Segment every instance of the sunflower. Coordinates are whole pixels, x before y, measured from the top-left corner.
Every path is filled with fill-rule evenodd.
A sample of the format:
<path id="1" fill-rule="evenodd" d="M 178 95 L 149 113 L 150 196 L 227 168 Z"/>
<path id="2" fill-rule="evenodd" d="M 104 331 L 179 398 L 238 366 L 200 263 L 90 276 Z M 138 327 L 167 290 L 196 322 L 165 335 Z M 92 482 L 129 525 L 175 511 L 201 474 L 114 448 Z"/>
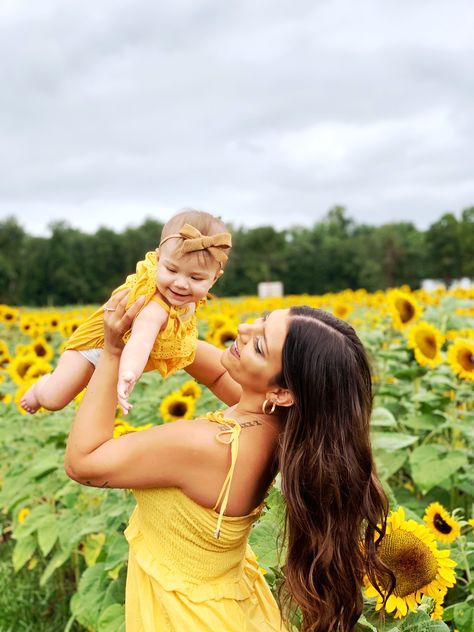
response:
<path id="1" fill-rule="evenodd" d="M 457 339 L 448 349 L 448 362 L 451 368 L 459 377 L 467 380 L 474 381 L 474 341 L 462 339 Z"/>
<path id="2" fill-rule="evenodd" d="M 438 602 L 435 602 L 435 606 L 431 614 L 431 619 L 434 620 L 442 620 L 443 618 L 444 608 L 441 601 Z"/>
<path id="3" fill-rule="evenodd" d="M 123 419 L 115 419 L 114 424 L 113 434 L 113 438 L 117 438 L 123 435 L 148 429 L 154 425 L 152 423 L 141 425 L 143 426 L 134 426 L 130 424 Z"/>
<path id="4" fill-rule="evenodd" d="M 223 313 L 217 314 L 212 314 L 208 316 L 207 321 L 208 326 L 205 338 L 207 341 L 215 344 L 214 338 L 217 331 L 221 330 L 223 328 L 232 329 L 236 328 L 236 324 L 233 318 L 228 315 Z"/>
<path id="5" fill-rule="evenodd" d="M 31 316 L 22 316 L 20 320 L 19 328 L 22 333 L 29 336 L 34 337 L 38 336 L 39 325 L 35 318 Z"/>
<path id="6" fill-rule="evenodd" d="M 439 502 L 433 502 L 426 508 L 424 517 L 423 519 L 429 528 L 434 534 L 437 540 L 441 542 L 450 543 L 454 541 L 460 534 L 461 526 L 444 508 Z"/>
<path id="7" fill-rule="evenodd" d="M 10 307 L 6 305 L 0 305 L 0 321 L 1 321 L 8 325 L 12 325 L 16 323 L 19 314 L 19 310 L 15 308 Z"/>
<path id="8" fill-rule="evenodd" d="M 8 367 L 12 359 L 13 358 L 9 355 L 11 354 L 5 354 L 1 356 L 0 357 L 0 368 L 5 369 Z"/>
<path id="9" fill-rule="evenodd" d="M 41 336 L 34 339 L 31 343 L 30 348 L 35 354 L 39 358 L 46 361 L 50 360 L 54 356 L 54 351 L 45 338 Z"/>
<path id="10" fill-rule="evenodd" d="M 456 329 L 448 330 L 445 337 L 449 340 L 454 340 L 458 338 L 462 338 L 473 339 L 474 337 L 474 328 L 465 328 L 461 329 Z"/>
<path id="11" fill-rule="evenodd" d="M 400 618 L 406 615 L 409 609 L 414 611 L 424 595 L 431 597 L 437 603 L 442 603 L 448 588 L 455 584 L 455 573 L 453 569 L 457 564 L 449 558 L 449 550 L 438 550 L 434 536 L 428 528 L 412 520 L 405 520 L 404 508 L 400 507 L 396 512 L 392 512 L 388 519 L 386 532 L 379 546 L 379 554 L 382 560 L 395 575 L 395 589 L 386 601 L 385 610 L 389 613 L 394 612 L 394 618 Z M 382 596 L 366 577 L 365 583 L 367 597 L 377 597 L 375 609 L 381 610 L 387 591 L 382 585 Z"/>
<path id="12" fill-rule="evenodd" d="M 333 315 L 342 320 L 346 319 L 348 315 L 351 311 L 352 307 L 346 303 L 341 302 L 337 302 L 332 306 L 332 311 Z"/>
<path id="13" fill-rule="evenodd" d="M 0 392 L 0 403 L 7 405 L 11 403 L 12 399 L 12 395 L 9 393 L 5 393 L 1 391 Z"/>
<path id="14" fill-rule="evenodd" d="M 59 328 L 61 320 L 61 316 L 59 312 L 53 312 L 48 314 L 47 314 L 44 320 L 44 322 L 47 327 L 49 331 L 57 331 Z"/>
<path id="15" fill-rule="evenodd" d="M 159 408 L 160 414 L 164 421 L 175 421 L 181 419 L 190 419 L 193 417 L 195 408 L 195 401 L 192 397 L 183 395 L 179 392 L 174 392 L 163 399 Z"/>
<path id="16" fill-rule="evenodd" d="M 435 327 L 425 321 L 421 321 L 411 327 L 408 336 L 408 346 L 414 350 L 414 354 L 416 359 L 420 365 L 433 368 L 442 362 L 443 358 L 440 352 L 444 339 L 440 331 Z"/>
<path id="17" fill-rule="evenodd" d="M 15 347 L 15 354 L 16 356 L 25 355 L 31 354 L 32 352 L 31 346 L 28 344 L 17 344 Z"/>
<path id="18" fill-rule="evenodd" d="M 236 339 L 238 335 L 238 331 L 236 326 L 231 324 L 227 324 L 222 326 L 215 330 L 213 336 L 212 341 L 216 346 L 224 349 L 229 346 Z"/>
<path id="19" fill-rule="evenodd" d="M 209 329 L 215 330 L 221 327 L 230 323 L 234 324 L 232 318 L 225 314 L 220 313 L 218 314 L 212 314 L 208 316 L 207 320 Z"/>
<path id="20" fill-rule="evenodd" d="M 392 316 L 394 328 L 403 329 L 409 325 L 413 324 L 421 314 L 422 310 L 416 300 L 410 294 L 397 290 L 392 290 L 388 295 L 389 310 Z"/>
<path id="21" fill-rule="evenodd" d="M 8 367 L 8 371 L 13 380 L 17 384 L 22 384 L 26 377 L 28 371 L 37 361 L 37 357 L 31 353 L 27 355 L 21 355 L 17 356 L 11 360 Z"/>
<path id="22" fill-rule="evenodd" d="M 53 367 L 47 362 L 43 360 L 38 360 L 28 368 L 25 375 L 25 379 L 29 381 L 36 380 L 40 378 L 45 375 L 49 374 L 53 371 Z"/>
<path id="23" fill-rule="evenodd" d="M 468 519 L 468 523 L 474 530 L 474 518 L 470 518 L 472 519 Z"/>
<path id="24" fill-rule="evenodd" d="M 1 358 L 6 355 L 9 355 L 9 349 L 7 343 L 2 339 L 0 339 L 0 358 Z"/>
<path id="25" fill-rule="evenodd" d="M 192 397 L 194 399 L 198 399 L 202 393 L 201 389 L 195 380 L 189 380 L 182 384 L 180 391 L 181 395 Z"/>
<path id="26" fill-rule="evenodd" d="M 61 322 L 60 327 L 59 325 L 59 330 L 61 334 L 64 338 L 69 338 L 79 326 L 83 320 L 78 318 L 69 318 L 68 320 Z"/>

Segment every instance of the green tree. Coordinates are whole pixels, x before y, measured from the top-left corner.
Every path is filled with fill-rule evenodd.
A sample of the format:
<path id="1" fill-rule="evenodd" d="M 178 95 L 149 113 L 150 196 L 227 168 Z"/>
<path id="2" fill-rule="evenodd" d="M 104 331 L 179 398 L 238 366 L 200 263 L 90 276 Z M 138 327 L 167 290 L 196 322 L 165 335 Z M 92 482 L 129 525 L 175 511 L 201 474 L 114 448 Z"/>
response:
<path id="1" fill-rule="evenodd" d="M 25 232 L 14 217 L 9 217 L 0 223 L 0 302 L 6 303 L 12 305 L 20 304 L 21 299 L 22 287 L 25 277 L 25 263 L 24 259 L 27 236 Z"/>
<path id="2" fill-rule="evenodd" d="M 468 277 L 474 280 L 474 207 L 470 207 L 463 210 L 461 215 L 461 219 L 459 223 L 459 234 L 460 254 L 462 262 L 462 276 Z"/>
<path id="3" fill-rule="evenodd" d="M 268 281 L 283 280 L 286 267 L 286 242 L 285 231 L 278 231 L 269 225 L 252 229 L 232 229 L 233 246 L 229 262 L 222 278 L 213 289 L 217 295 L 229 295 L 256 294 L 258 282 Z"/>
<path id="4" fill-rule="evenodd" d="M 428 267 L 429 276 L 435 278 L 441 279 L 448 284 L 454 279 L 459 278 L 462 274 L 462 259 L 461 250 L 460 227 L 459 223 L 455 216 L 451 213 L 445 213 L 438 221 L 431 225 L 426 233 L 426 246 L 429 264 Z"/>

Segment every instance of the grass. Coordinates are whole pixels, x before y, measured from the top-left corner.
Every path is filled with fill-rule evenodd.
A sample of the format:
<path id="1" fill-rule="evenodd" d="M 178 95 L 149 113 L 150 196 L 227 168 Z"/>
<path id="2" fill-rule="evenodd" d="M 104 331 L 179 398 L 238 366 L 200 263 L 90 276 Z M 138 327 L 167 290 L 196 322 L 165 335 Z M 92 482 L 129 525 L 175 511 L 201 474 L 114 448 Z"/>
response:
<path id="1" fill-rule="evenodd" d="M 34 569 L 29 570 L 26 566 L 15 574 L 11 561 L 14 544 L 12 540 L 2 541 L 0 537 L 0 632 L 64 632 L 70 618 L 69 607 L 69 600 L 74 590 L 74 586 L 71 580 L 67 575 L 67 569 L 59 569 L 50 579 L 44 587 L 39 588 L 39 579 L 44 569 L 45 563 L 40 560 Z M 75 622 L 68 628 L 68 632 L 84 632 L 84 628 Z"/>

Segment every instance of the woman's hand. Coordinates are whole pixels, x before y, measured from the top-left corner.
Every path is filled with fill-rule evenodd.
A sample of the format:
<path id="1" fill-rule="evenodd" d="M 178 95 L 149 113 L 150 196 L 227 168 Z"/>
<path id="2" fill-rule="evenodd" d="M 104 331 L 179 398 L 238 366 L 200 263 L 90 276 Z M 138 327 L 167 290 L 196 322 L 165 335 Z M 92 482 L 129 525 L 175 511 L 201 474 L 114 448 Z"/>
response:
<path id="1" fill-rule="evenodd" d="M 144 296 L 139 297 L 127 311 L 126 306 L 130 290 L 124 290 L 110 297 L 103 309 L 104 309 L 104 350 L 113 355 L 121 355 L 124 345 L 122 337 L 125 332 L 129 330 L 134 319 L 137 315 L 141 308 L 145 299 Z"/>

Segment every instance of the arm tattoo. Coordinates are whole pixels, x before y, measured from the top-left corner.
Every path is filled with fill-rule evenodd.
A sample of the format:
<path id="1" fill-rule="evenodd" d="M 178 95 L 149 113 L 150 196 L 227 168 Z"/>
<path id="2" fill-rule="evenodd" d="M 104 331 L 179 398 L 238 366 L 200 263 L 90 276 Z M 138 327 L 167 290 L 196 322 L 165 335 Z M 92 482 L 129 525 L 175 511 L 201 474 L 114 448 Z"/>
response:
<path id="1" fill-rule="evenodd" d="M 243 428 L 255 426 L 260 426 L 263 424 L 257 420 L 252 420 L 254 421 L 243 422 L 241 425 L 242 429 Z"/>
<path id="2" fill-rule="evenodd" d="M 263 424 L 257 420 L 251 420 L 253 421 L 244 422 L 240 424 L 241 428 L 245 428 L 255 426 L 260 426 Z M 228 426 L 220 425 L 221 430 L 228 430 Z"/>

